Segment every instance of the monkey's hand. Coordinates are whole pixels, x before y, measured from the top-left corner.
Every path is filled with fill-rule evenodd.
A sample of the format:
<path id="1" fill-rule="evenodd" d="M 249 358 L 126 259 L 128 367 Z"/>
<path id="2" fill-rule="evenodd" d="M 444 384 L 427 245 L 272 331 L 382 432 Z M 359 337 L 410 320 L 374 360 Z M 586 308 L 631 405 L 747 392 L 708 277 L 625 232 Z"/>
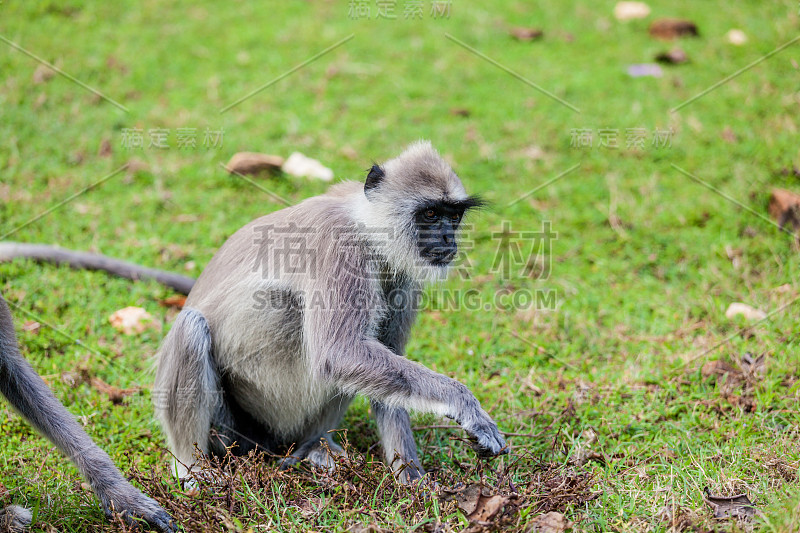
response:
<path id="1" fill-rule="evenodd" d="M 460 424 L 470 436 L 474 443 L 474 448 L 479 455 L 483 457 L 490 457 L 508 453 L 509 449 L 506 447 L 506 443 L 496 424 L 484 410 L 480 409 L 480 416 L 469 422 Z"/>
<path id="2" fill-rule="evenodd" d="M 457 416 L 453 417 L 469 435 L 475 444 L 476 451 L 482 456 L 495 456 L 509 452 L 505 440 L 499 430 L 497 425 L 493 420 L 481 407 L 478 401 L 466 387 L 462 385 L 463 389 L 462 397 L 466 405 Z"/>

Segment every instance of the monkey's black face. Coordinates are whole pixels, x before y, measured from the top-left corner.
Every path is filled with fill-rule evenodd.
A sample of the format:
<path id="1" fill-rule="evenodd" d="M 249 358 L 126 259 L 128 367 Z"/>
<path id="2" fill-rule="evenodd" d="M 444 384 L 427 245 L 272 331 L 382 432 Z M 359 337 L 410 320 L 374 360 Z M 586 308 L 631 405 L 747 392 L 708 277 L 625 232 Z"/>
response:
<path id="1" fill-rule="evenodd" d="M 415 213 L 415 220 L 418 236 L 417 244 L 420 256 L 435 266 L 444 266 L 448 264 L 455 258 L 457 251 L 456 232 L 467 206 L 440 202 L 424 206 Z"/>

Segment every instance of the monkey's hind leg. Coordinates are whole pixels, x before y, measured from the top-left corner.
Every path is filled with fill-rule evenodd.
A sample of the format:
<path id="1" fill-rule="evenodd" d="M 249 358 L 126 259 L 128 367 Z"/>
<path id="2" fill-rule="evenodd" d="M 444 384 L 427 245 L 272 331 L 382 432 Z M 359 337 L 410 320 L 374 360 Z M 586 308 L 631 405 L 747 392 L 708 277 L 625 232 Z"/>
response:
<path id="1" fill-rule="evenodd" d="M 418 458 L 416 443 L 411 428 L 410 417 L 405 409 L 394 407 L 389 407 L 380 402 L 372 401 L 372 408 L 378 427 L 386 461 L 392 468 L 401 483 L 406 484 L 414 483 L 424 476 L 425 472 Z"/>
<path id="2" fill-rule="evenodd" d="M 281 467 L 286 468 L 303 461 L 315 468 L 331 472 L 335 471 L 337 458 L 347 455 L 345 451 L 336 441 L 334 428 L 338 427 L 345 412 L 351 402 L 352 396 L 343 396 L 331 403 L 314 424 L 308 434 L 313 436 L 302 442 L 292 454 L 281 462 Z"/>
<path id="3" fill-rule="evenodd" d="M 306 444 L 306 449 L 303 451 L 304 459 L 316 468 L 332 472 L 336 469 L 336 458 L 347 455 L 342 447 L 335 441 L 331 435 L 325 434 L 315 441 L 310 442 Z"/>
<path id="4" fill-rule="evenodd" d="M 156 411 L 166 433 L 171 450 L 175 456 L 175 474 L 182 478 L 188 475 L 195 460 L 195 445 L 204 453 L 209 453 L 209 437 L 212 419 L 221 406 L 222 397 L 219 374 L 213 359 L 211 333 L 205 318 L 198 310 L 186 308 L 178 316 L 160 348 L 153 396 Z"/>

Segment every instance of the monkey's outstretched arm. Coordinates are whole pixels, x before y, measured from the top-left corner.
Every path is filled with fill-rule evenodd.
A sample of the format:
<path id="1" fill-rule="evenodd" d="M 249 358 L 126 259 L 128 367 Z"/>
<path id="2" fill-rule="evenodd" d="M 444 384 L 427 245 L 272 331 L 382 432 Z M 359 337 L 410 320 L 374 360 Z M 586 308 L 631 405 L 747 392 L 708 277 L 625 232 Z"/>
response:
<path id="1" fill-rule="evenodd" d="M 16 258 L 26 258 L 41 262 L 67 265 L 75 269 L 102 270 L 123 278 L 134 280 L 145 279 L 152 279 L 183 294 L 188 294 L 195 282 L 193 278 L 161 270 L 149 268 L 98 254 L 74 251 L 46 245 L 9 242 L 0 242 L 0 262 L 9 261 Z"/>
<path id="2" fill-rule="evenodd" d="M 313 371 L 317 377 L 351 394 L 361 394 L 388 407 L 434 413 L 454 419 L 476 440 L 481 453 L 496 455 L 504 451 L 505 442 L 496 425 L 467 387 L 459 382 L 398 355 L 375 337 L 380 330 L 379 319 L 386 310 L 380 287 L 365 256 L 359 261 L 346 249 L 343 253 L 330 253 L 327 257 L 330 261 L 329 270 L 337 275 L 321 276 L 317 285 L 307 291 L 303 313 L 305 347 L 308 351 Z M 396 339 L 397 343 L 404 344 L 404 339 Z"/>
<path id="3" fill-rule="evenodd" d="M 477 442 L 482 452 L 497 456 L 505 447 L 505 442 L 494 421 L 481 407 L 477 399 L 463 384 L 395 354 L 376 340 L 367 339 L 359 341 L 355 339 L 348 343 L 335 345 L 321 354 L 321 365 L 317 368 L 320 377 L 351 393 L 359 393 L 388 406 L 401 407 L 405 409 L 439 414 L 456 420 Z"/>
<path id="4" fill-rule="evenodd" d="M 369 279 L 354 275 L 344 268 L 336 268 L 343 275 L 328 280 L 329 285 L 321 290 L 325 302 L 308 297 L 304 313 L 304 325 L 313 368 L 318 377 L 352 394 L 362 394 L 387 406 L 439 414 L 456 420 L 477 442 L 481 452 L 496 455 L 505 448 L 505 442 L 495 423 L 481 407 L 474 395 L 461 383 L 396 354 L 369 333 L 377 312 L 375 307 L 380 305 L 380 297 Z"/>
<path id="5" fill-rule="evenodd" d="M 155 501 L 145 496 L 125 479 L 113 463 L 108 455 L 95 444 L 74 418 L 55 397 L 45 383 L 19 352 L 11 315 L 7 304 L 0 294 L 0 392 L 6 397 L 13 407 L 39 431 L 59 448 L 78 468 L 81 473 L 88 481 L 101 501 L 107 514 L 114 512 L 120 513 L 129 520 L 133 518 L 143 519 L 151 526 L 163 532 L 173 532 L 172 519 Z"/>

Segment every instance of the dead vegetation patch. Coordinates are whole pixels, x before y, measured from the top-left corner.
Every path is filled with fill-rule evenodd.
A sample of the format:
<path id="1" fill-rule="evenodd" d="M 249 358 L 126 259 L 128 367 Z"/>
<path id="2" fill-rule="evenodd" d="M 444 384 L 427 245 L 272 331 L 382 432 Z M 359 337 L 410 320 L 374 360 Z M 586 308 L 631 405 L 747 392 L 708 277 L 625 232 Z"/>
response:
<path id="1" fill-rule="evenodd" d="M 581 508 L 602 494 L 594 489 L 595 475 L 576 466 L 539 462 L 526 454 L 490 463 L 479 462 L 469 469 L 443 467 L 425 477 L 425 483 L 413 486 L 399 485 L 383 463 L 346 445 L 348 456 L 338 459 L 336 471 L 328 473 L 302 466 L 282 470 L 273 456 L 255 452 L 243 457 L 229 456 L 223 459 L 199 458 L 199 464 L 207 474 L 190 489 L 183 488 L 167 474 L 166 467 L 145 470 L 134 467 L 128 475 L 164 507 L 188 531 L 245 531 L 254 525 L 286 531 L 298 530 L 378 532 L 395 530 L 401 522 L 407 525 L 402 529 L 421 531 L 562 531 L 581 521 Z M 112 531 L 130 531 L 127 526 L 117 521 Z M 521 520 L 521 510 L 529 508 L 525 521 Z M 463 529 L 465 518 L 469 526 Z"/>

